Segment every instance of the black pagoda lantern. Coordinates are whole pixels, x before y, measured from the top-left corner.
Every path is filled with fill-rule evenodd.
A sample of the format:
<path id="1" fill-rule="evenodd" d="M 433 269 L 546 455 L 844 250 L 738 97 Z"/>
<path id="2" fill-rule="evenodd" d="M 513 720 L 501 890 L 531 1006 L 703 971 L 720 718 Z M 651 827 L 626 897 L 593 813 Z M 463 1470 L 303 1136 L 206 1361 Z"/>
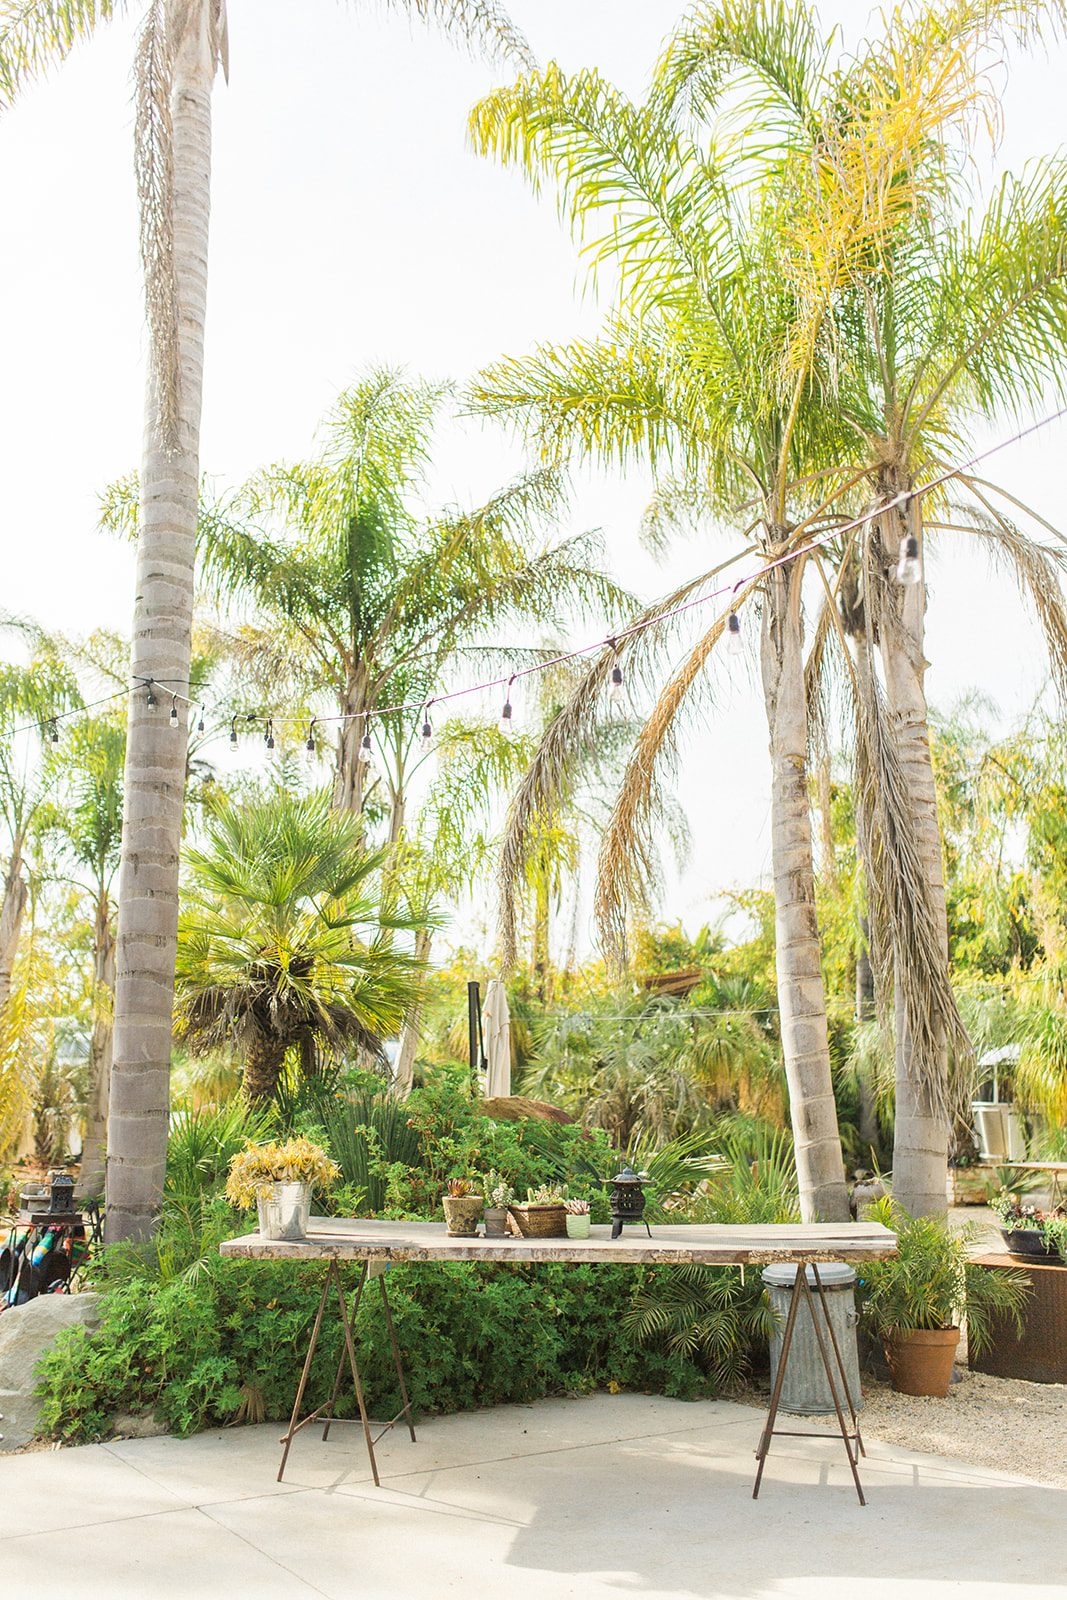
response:
<path id="1" fill-rule="evenodd" d="M 624 1224 L 644 1222 L 649 1238 L 651 1233 L 643 1214 L 646 1206 L 644 1187 L 649 1181 L 648 1173 L 637 1173 L 628 1164 L 608 1181 L 612 1224 L 611 1239 L 620 1237 Z"/>
<path id="2" fill-rule="evenodd" d="M 55 1215 L 72 1212 L 73 1208 L 74 1179 L 70 1174 L 62 1170 L 54 1170 L 49 1173 L 50 1202 L 49 1213 Z"/>

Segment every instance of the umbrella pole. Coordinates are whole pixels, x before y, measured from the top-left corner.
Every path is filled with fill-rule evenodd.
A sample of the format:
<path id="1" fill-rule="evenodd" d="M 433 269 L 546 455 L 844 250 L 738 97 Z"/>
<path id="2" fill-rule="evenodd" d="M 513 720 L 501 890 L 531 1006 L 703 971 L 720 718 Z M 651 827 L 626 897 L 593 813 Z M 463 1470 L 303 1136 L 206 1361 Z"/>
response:
<path id="1" fill-rule="evenodd" d="M 480 1070 L 481 1056 L 481 1020 L 480 987 L 478 981 L 468 982 L 469 1055 L 471 1078 L 471 1088 L 472 1094 L 478 1085 L 477 1074 Z"/>

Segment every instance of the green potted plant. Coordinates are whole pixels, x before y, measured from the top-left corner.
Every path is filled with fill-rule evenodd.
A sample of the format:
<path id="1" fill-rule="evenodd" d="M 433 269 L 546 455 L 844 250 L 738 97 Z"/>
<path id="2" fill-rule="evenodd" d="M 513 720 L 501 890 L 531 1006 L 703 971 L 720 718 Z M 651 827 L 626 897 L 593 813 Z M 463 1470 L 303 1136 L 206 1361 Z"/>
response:
<path id="1" fill-rule="evenodd" d="M 515 1199 L 512 1187 L 492 1168 L 484 1180 L 484 1198 L 485 1202 L 484 1219 L 486 1237 L 502 1237 L 506 1235 L 507 1227 L 508 1206 Z"/>
<path id="2" fill-rule="evenodd" d="M 565 1201 L 566 1213 L 566 1228 L 568 1237 L 574 1239 L 590 1237 L 590 1205 L 588 1201 L 583 1199 L 569 1199 Z"/>
<path id="3" fill-rule="evenodd" d="M 1020 1194 L 1004 1192 L 991 1199 L 990 1208 L 998 1219 L 1002 1236 L 1011 1254 L 1056 1261 L 1061 1260 L 1061 1253 L 1057 1248 L 1058 1237 L 1063 1238 L 1057 1224 L 1063 1221 L 1061 1206 L 1056 1213 L 1047 1213 L 1034 1206 L 1025 1203 Z"/>
<path id="4" fill-rule="evenodd" d="M 476 1235 L 478 1222 L 483 1214 L 483 1197 L 476 1192 L 474 1181 L 466 1178 L 454 1178 L 448 1180 L 442 1202 L 448 1235 L 460 1237 L 472 1237 Z"/>
<path id="5" fill-rule="evenodd" d="M 321 1148 L 300 1135 L 282 1143 L 257 1144 L 249 1139 L 230 1163 L 225 1195 L 240 1210 L 257 1205 L 259 1232 L 265 1239 L 294 1241 L 306 1237 L 310 1208 L 311 1191 L 315 1188 L 325 1189 L 340 1176 L 340 1169 Z"/>
<path id="6" fill-rule="evenodd" d="M 904 1393 L 945 1398 L 960 1334 L 959 1319 L 967 1311 L 969 1349 L 979 1351 L 988 1345 L 990 1312 L 1007 1313 L 1021 1330 L 1021 1313 L 1031 1285 L 1023 1272 L 986 1269 L 968 1258 L 979 1232 L 973 1223 L 956 1230 L 942 1214 L 912 1218 L 888 1198 L 872 1205 L 866 1215 L 898 1234 L 898 1256 L 864 1265 L 858 1287 L 861 1317 L 868 1331 L 882 1341 L 895 1389 Z"/>
<path id="7" fill-rule="evenodd" d="M 567 1236 L 565 1203 L 568 1196 L 567 1187 L 558 1185 L 542 1185 L 535 1189 L 528 1189 L 526 1202 L 510 1204 L 509 1210 L 521 1235 L 525 1237 L 563 1237 Z"/>

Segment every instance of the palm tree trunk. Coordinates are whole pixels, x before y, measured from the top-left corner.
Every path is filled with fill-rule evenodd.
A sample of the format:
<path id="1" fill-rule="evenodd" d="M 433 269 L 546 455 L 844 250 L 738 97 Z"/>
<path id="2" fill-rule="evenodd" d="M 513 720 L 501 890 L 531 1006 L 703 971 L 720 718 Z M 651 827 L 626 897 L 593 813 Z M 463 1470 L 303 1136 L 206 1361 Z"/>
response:
<path id="1" fill-rule="evenodd" d="M 864 916 L 859 919 L 859 944 L 856 963 L 855 996 L 855 1019 L 858 1024 L 870 1022 L 875 1016 L 875 997 L 874 976 L 868 944 L 869 934 L 869 920 Z M 876 1094 L 869 1069 L 865 1064 L 858 1071 L 859 1119 L 859 1132 L 861 1143 L 876 1148 L 879 1137 Z"/>
<path id="2" fill-rule="evenodd" d="M 108 1127 L 107 1240 L 149 1237 L 164 1185 L 168 1125 L 170 1059 L 178 903 L 178 874 L 187 733 L 170 728 L 167 692 L 188 693 L 199 470 L 199 445 L 207 275 L 211 129 L 210 98 L 214 69 L 207 0 L 195 0 L 175 58 L 171 97 L 174 167 L 174 271 L 178 302 L 178 447 L 169 454 L 163 444 L 160 397 L 172 377 L 152 358 L 147 396 L 140 527 L 131 669 L 135 685 L 129 705 L 117 935 L 114 1052 Z M 143 681 L 149 677 L 162 686 L 155 709 L 148 706 Z"/>
<path id="3" fill-rule="evenodd" d="M 411 1091 L 413 1080 L 413 1069 L 419 1040 L 424 1009 L 425 979 L 424 975 L 419 999 L 402 1028 L 393 1088 L 394 1093 L 399 1097 L 404 1097 Z M 415 955 L 424 965 L 428 963 L 431 944 L 431 932 L 427 929 L 418 929 L 415 938 Z"/>
<path id="4" fill-rule="evenodd" d="M 366 720 L 361 714 L 366 710 L 367 679 L 364 670 L 358 669 L 349 678 L 341 708 L 346 719 L 341 725 L 338 740 L 333 796 L 334 809 L 358 816 L 362 813 L 366 764 L 358 759 L 367 725 Z"/>
<path id="5" fill-rule="evenodd" d="M 93 1025 L 90 1047 L 90 1093 L 86 1134 L 82 1149 L 79 1192 L 84 1195 L 96 1195 L 103 1189 L 105 1174 L 104 1156 L 109 1108 L 114 1022 L 114 1000 L 116 969 L 115 941 L 110 924 L 110 905 L 106 891 L 101 890 L 97 899 L 93 949 L 94 965 Z"/>
<path id="6" fill-rule="evenodd" d="M 28 887 L 22 872 L 23 863 L 22 850 L 24 836 L 19 830 L 15 835 L 5 874 L 2 904 L 0 908 L 0 1013 L 5 1008 L 10 997 L 13 971 L 28 898 Z"/>
<path id="7" fill-rule="evenodd" d="M 275 1035 L 270 1035 L 262 1038 L 249 1049 L 246 1060 L 242 1087 L 244 1096 L 253 1106 L 266 1104 L 273 1098 L 286 1056 L 287 1040 Z"/>
<path id="8" fill-rule="evenodd" d="M 924 687 L 924 619 L 926 604 L 925 582 L 909 586 L 892 585 L 887 603 L 894 605 L 896 626 L 882 626 L 880 636 L 887 704 L 893 720 L 898 755 L 911 798 L 918 846 L 947 975 L 949 952 L 946 903 L 940 837 Z M 893 1196 L 913 1217 L 945 1210 L 949 1129 L 935 1110 L 929 1086 L 915 1068 L 910 1035 L 904 1025 L 899 981 L 896 999 L 896 1097 L 893 1172 Z M 910 500 L 907 530 L 917 538 L 922 553 L 921 509 L 919 499 Z M 935 1072 L 948 1082 L 948 1039 L 941 1038 Z M 897 556 L 890 539 L 885 554 L 888 562 Z M 893 522 L 904 534 L 906 526 L 890 513 Z"/>
<path id="9" fill-rule="evenodd" d="M 799 592 L 800 574 L 792 565 L 771 572 L 764 607 L 761 659 L 772 761 L 772 847 L 776 926 L 776 955 L 779 1011 L 803 1220 L 848 1221 L 849 1208 L 832 1083 L 819 931 L 817 922 L 806 758 L 807 734 Z"/>

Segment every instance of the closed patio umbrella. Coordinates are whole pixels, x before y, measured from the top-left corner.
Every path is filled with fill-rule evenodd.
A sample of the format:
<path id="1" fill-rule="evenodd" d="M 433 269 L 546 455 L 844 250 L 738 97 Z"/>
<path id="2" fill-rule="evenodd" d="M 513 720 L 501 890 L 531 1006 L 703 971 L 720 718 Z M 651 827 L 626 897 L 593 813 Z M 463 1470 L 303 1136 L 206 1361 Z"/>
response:
<path id="1" fill-rule="evenodd" d="M 506 1097 L 511 1095 L 511 1058 L 510 1017 L 505 987 L 499 979 L 494 978 L 488 982 L 483 1012 L 482 1025 L 485 1054 L 488 1062 L 486 1098 Z"/>

